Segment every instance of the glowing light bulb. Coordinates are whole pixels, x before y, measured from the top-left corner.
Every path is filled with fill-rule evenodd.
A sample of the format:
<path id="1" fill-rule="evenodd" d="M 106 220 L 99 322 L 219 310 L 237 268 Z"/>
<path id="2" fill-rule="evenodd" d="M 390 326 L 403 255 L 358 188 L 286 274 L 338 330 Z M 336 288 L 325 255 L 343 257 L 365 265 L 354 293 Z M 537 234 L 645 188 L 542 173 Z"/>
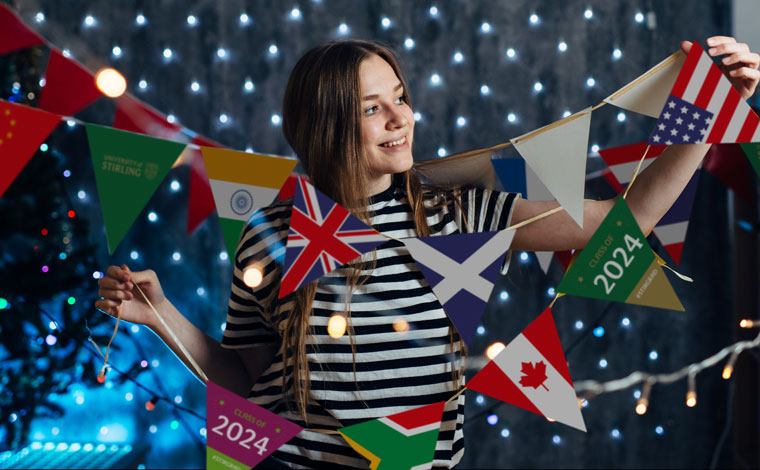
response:
<path id="1" fill-rule="evenodd" d="M 338 33 L 342 35 L 344 35 L 348 33 L 349 29 L 348 25 L 345 23 L 341 23 L 338 27 Z"/>
<path id="2" fill-rule="evenodd" d="M 686 397 L 686 405 L 689 407 L 694 407 L 697 403 L 697 401 L 696 392 L 692 391 L 688 391 Z"/>
<path id="3" fill-rule="evenodd" d="M 560 41 L 557 47 L 560 52 L 564 52 L 567 51 L 568 45 L 567 47 L 567 43 L 564 41 Z"/>
<path id="4" fill-rule="evenodd" d="M 248 266 L 244 271 L 243 279 L 245 284 L 249 287 L 254 288 L 259 286 L 263 280 L 263 275 L 260 269 L 253 266 Z"/>
<path id="5" fill-rule="evenodd" d="M 397 317 L 393 322 L 393 327 L 396 332 L 400 332 L 400 333 L 409 331 L 410 327 L 409 328 L 409 323 L 404 319 L 400 317 Z"/>
<path id="6" fill-rule="evenodd" d="M 495 342 L 488 347 L 486 351 L 486 356 L 491 360 L 493 360 L 506 346 L 501 342 Z"/>
<path id="7" fill-rule="evenodd" d="M 408 37 L 404 40 L 404 47 L 408 50 L 409 50 L 413 49 L 415 45 L 415 41 L 412 38 Z"/>
<path id="8" fill-rule="evenodd" d="M 337 313 L 332 315 L 328 321 L 327 329 L 328 333 L 332 338 L 337 339 L 341 337 L 345 334 L 347 325 L 347 321 L 346 317 L 342 314 Z"/>
<path id="9" fill-rule="evenodd" d="M 122 95 L 126 91 L 127 85 L 126 79 L 116 70 L 112 68 L 103 68 L 97 72 L 95 79 L 96 85 L 100 91 L 109 97 L 116 98 Z"/>

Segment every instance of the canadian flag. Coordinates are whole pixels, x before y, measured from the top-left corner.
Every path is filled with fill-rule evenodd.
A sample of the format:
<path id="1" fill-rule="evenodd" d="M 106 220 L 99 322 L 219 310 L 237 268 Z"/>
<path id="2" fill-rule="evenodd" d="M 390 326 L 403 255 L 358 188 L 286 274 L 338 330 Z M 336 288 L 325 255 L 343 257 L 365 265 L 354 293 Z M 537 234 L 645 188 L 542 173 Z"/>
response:
<path id="1" fill-rule="evenodd" d="M 470 389 L 565 424 L 585 432 L 586 429 L 553 318 L 551 310 L 548 308 L 527 327 L 475 376 L 465 386 Z"/>

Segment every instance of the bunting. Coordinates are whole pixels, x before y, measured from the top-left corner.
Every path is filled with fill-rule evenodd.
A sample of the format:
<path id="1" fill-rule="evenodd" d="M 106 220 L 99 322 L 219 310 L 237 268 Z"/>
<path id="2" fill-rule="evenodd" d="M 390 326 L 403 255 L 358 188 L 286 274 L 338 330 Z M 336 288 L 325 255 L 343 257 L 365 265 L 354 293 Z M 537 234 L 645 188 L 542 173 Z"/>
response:
<path id="1" fill-rule="evenodd" d="M 497 399 L 570 426 L 585 432 L 586 429 L 551 310 L 548 308 L 527 327 L 464 386 L 469 389 Z"/>
<path id="2" fill-rule="evenodd" d="M 177 143 L 92 124 L 86 124 L 86 129 L 107 238 L 109 254 L 112 254 L 185 147 L 185 144 Z"/>
<path id="3" fill-rule="evenodd" d="M 556 290 L 561 293 L 683 311 L 683 307 L 678 299 L 647 241 L 623 198 L 619 198 L 578 257 L 568 270 Z"/>
<path id="4" fill-rule="evenodd" d="M 179 126 L 167 121 L 165 116 L 139 100 L 128 94 L 125 94 L 118 99 L 112 128 L 138 133 L 169 140 L 175 140 L 182 130 Z"/>
<path id="5" fill-rule="evenodd" d="M 432 289 L 438 300 L 456 328 L 463 341 L 469 346 L 473 338 L 504 261 L 505 253 L 509 250 L 514 234 L 514 230 L 502 230 L 502 231 L 456 234 L 441 236 L 410 238 L 402 240 Z"/>
<path id="6" fill-rule="evenodd" d="M 431 467 L 433 459 L 445 403 L 439 402 L 433 404 L 399 413 L 383 418 L 367 421 L 338 430 L 351 447 L 370 461 L 370 469 L 375 470 L 419 470 Z"/>
<path id="7" fill-rule="evenodd" d="M 26 26 L 18 16 L 9 6 L 0 1 L 0 55 L 5 54 L 21 49 L 45 44 L 44 39 Z"/>
<path id="8" fill-rule="evenodd" d="M 279 294 L 280 299 L 306 284 L 315 280 L 388 241 L 386 237 L 362 222 L 355 216 L 323 194 L 302 178 L 299 178 L 294 199 Z"/>
<path id="9" fill-rule="evenodd" d="M 61 116 L 21 105 L 15 104 L 0 100 L 0 198 L 2 196 L 38 149 L 43 142 L 61 121 Z"/>
<path id="10" fill-rule="evenodd" d="M 300 432 L 303 428 L 235 394 L 221 386 L 209 381 L 207 385 L 206 403 L 207 425 L 207 469 L 220 470 L 245 470 L 254 467 Z"/>
<path id="11" fill-rule="evenodd" d="M 45 86 L 40 90 L 39 107 L 48 111 L 66 116 L 72 116 L 103 95 L 96 86 L 94 75 L 75 61 L 65 57 L 58 49 L 51 48 L 45 79 Z"/>
<path id="12" fill-rule="evenodd" d="M 266 206 L 274 201 L 282 185 L 295 166 L 296 161 L 292 159 L 236 151 L 211 147 L 202 147 L 201 151 L 203 155 L 212 191 L 230 260 L 234 260 L 235 254 L 242 230 L 251 214 L 256 210 Z"/>

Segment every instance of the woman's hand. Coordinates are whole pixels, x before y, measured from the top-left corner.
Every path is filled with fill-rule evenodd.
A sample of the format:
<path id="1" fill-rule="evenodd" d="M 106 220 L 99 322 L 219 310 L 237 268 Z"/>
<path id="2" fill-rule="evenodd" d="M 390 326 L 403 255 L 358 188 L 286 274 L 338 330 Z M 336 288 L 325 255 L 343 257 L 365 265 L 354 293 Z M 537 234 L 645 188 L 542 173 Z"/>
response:
<path id="1" fill-rule="evenodd" d="M 735 37 L 715 36 L 707 39 L 708 48 L 707 53 L 712 57 L 725 55 L 721 61 L 721 67 L 729 80 L 745 100 L 753 95 L 760 79 L 760 72 L 757 68 L 760 64 L 760 55 L 751 52 L 747 44 L 736 42 Z M 688 54 L 693 43 L 687 41 L 682 41 L 681 46 L 682 50 Z"/>
<path id="2" fill-rule="evenodd" d="M 104 298 L 95 302 L 95 307 L 114 317 L 119 313 L 122 320 L 152 327 L 156 321 L 156 316 L 141 293 L 134 287 L 137 284 L 153 306 L 157 308 L 164 302 L 165 298 L 156 273 L 151 270 L 132 272 L 125 264 L 120 267 L 110 265 L 107 271 L 107 275 L 98 280 L 99 287 L 99 295 Z"/>

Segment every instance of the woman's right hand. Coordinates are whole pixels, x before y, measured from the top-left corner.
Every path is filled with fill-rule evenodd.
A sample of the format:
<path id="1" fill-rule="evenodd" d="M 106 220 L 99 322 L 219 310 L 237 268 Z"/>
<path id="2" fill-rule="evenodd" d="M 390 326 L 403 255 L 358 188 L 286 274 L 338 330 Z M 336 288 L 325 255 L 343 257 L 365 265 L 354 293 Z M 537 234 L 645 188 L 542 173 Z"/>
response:
<path id="1" fill-rule="evenodd" d="M 122 320 L 152 327 L 156 320 L 156 316 L 141 293 L 135 287 L 136 283 L 155 308 L 166 301 L 156 273 L 151 270 L 132 272 L 125 264 L 120 267 L 109 265 L 106 275 L 99 280 L 99 295 L 103 298 L 95 302 L 95 307 L 114 317 L 118 314 Z"/>

